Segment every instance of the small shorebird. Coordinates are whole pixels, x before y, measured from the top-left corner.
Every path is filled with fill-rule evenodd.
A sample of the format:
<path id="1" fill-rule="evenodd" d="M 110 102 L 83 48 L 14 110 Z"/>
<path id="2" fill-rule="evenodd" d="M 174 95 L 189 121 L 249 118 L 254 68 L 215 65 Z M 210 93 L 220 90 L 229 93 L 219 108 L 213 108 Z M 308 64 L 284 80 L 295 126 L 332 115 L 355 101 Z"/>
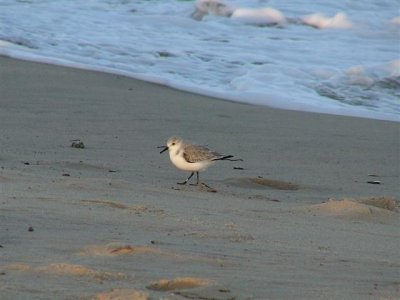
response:
<path id="1" fill-rule="evenodd" d="M 197 186 L 199 183 L 199 171 L 203 171 L 205 170 L 216 161 L 221 160 L 238 161 L 242 161 L 242 159 L 231 159 L 234 157 L 231 155 L 223 155 L 219 153 L 212 151 L 204 146 L 193 144 L 187 144 L 181 139 L 176 137 L 172 137 L 167 140 L 167 145 L 158 147 L 159 148 L 164 148 L 160 153 L 160 154 L 169 149 L 169 155 L 172 162 L 178 169 L 191 172 L 188 178 L 183 182 L 178 182 L 178 184 L 184 185 L 190 180 L 195 172 L 197 176 Z"/>

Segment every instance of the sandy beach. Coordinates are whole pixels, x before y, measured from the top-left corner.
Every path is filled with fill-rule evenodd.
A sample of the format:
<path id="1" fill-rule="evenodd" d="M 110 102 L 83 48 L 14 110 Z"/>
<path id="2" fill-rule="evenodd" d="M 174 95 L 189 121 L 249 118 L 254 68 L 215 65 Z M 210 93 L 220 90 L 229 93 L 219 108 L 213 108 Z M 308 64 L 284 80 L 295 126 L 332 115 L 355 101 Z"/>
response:
<path id="1" fill-rule="evenodd" d="M 399 124 L 394 122 L 281 110 L 217 100 L 121 76 L 23 61 L 0 56 L 0 299 L 339 299 L 400 299 Z M 157 146 L 163 146 L 171 135 L 209 146 L 216 151 L 242 158 L 243 162 L 219 162 L 201 174 L 201 179 L 215 190 L 176 183 L 190 175 L 175 168 L 166 153 L 160 155 Z M 70 147 L 80 141 L 85 148 Z"/>

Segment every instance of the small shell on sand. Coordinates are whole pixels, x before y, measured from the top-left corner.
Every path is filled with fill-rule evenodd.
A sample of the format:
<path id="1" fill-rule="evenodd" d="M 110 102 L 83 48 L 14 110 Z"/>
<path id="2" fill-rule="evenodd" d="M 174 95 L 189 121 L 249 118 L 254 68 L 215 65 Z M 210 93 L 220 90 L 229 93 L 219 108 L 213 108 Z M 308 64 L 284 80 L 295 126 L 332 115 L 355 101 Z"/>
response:
<path id="1" fill-rule="evenodd" d="M 84 149 L 85 147 L 84 143 L 80 140 L 78 139 L 76 140 L 72 140 L 72 142 L 71 147 L 74 148 Z"/>

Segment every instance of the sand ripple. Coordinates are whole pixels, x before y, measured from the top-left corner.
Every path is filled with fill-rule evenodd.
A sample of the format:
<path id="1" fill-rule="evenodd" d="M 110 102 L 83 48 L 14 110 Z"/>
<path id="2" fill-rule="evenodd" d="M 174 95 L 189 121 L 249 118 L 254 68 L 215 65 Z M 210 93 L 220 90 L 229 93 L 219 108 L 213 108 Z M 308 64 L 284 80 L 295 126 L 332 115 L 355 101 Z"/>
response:
<path id="1" fill-rule="evenodd" d="M 104 245 L 92 245 L 88 246 L 82 251 L 78 253 L 79 255 L 94 256 L 115 256 L 129 254 L 141 254 L 156 253 L 160 253 L 160 251 L 154 248 L 146 246 L 134 246 L 126 244 L 115 242 L 116 243 L 111 243 Z"/>
<path id="2" fill-rule="evenodd" d="M 158 281 L 150 284 L 147 288 L 151 290 L 162 291 L 167 291 L 184 289 L 188 289 L 195 288 L 203 286 L 210 284 L 210 280 L 200 278 L 188 277 L 178 277 L 180 278 L 172 279 L 173 280 L 163 279 Z"/>
<path id="3" fill-rule="evenodd" d="M 54 274 L 59 275 L 82 276 L 86 276 L 91 277 L 102 280 L 113 279 L 121 279 L 126 277 L 123 273 L 98 271 L 97 270 L 80 265 L 71 264 L 67 263 L 54 263 L 44 266 L 37 267 L 33 267 L 27 264 L 21 263 L 14 263 L 6 266 L 5 269 L 16 271 L 27 272 L 41 272 Z"/>
<path id="4" fill-rule="evenodd" d="M 397 207 L 398 207 L 397 203 L 393 198 L 387 197 L 374 197 L 370 198 L 355 199 L 331 200 L 325 203 L 318 204 L 309 206 L 306 210 L 315 214 L 328 215 L 339 217 L 343 217 L 356 220 L 368 220 L 389 221 L 398 219 Z"/>
<path id="5" fill-rule="evenodd" d="M 93 300 L 146 300 L 150 299 L 148 293 L 131 289 L 112 289 L 112 290 L 98 294 Z"/>

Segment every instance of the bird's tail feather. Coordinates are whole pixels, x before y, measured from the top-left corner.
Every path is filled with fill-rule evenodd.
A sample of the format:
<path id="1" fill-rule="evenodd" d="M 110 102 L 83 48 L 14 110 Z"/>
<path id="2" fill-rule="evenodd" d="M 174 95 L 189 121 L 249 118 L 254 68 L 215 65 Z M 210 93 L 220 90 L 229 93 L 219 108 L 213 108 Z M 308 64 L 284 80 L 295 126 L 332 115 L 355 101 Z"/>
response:
<path id="1" fill-rule="evenodd" d="M 220 160 L 236 161 L 243 161 L 243 159 L 230 159 L 234 157 L 233 155 L 227 155 L 225 156 L 221 156 L 223 157 L 213 159 L 213 161 Z"/>

